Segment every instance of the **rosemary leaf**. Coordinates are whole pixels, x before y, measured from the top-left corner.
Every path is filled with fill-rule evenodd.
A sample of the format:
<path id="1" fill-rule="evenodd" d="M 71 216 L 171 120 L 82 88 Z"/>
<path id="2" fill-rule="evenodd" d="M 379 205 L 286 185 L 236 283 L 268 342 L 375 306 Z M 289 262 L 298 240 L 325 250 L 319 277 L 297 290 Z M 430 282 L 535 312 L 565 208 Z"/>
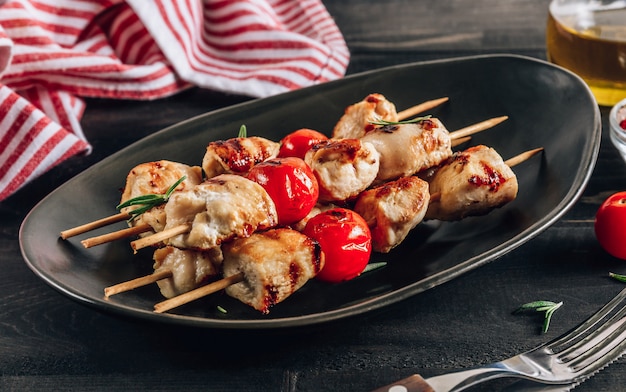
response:
<path id="1" fill-rule="evenodd" d="M 187 177 L 183 176 L 173 184 L 166 190 L 165 194 L 161 195 L 154 194 L 142 195 L 130 199 L 123 203 L 120 204 L 115 208 L 120 209 L 127 207 L 136 205 L 141 207 L 136 208 L 129 212 L 130 217 L 129 221 L 133 220 L 142 214 L 156 206 L 166 203 L 173 192 Z"/>
<path id="2" fill-rule="evenodd" d="M 431 114 L 426 116 L 418 117 L 413 119 L 400 121 L 390 121 L 382 119 L 380 120 L 370 121 L 371 124 L 376 125 L 382 126 L 391 125 L 400 125 L 405 124 L 418 123 L 431 118 Z"/>
<path id="3" fill-rule="evenodd" d="M 387 265 L 387 262 L 374 262 L 376 263 L 371 263 L 367 264 L 362 273 L 370 272 L 381 268 Z"/>
<path id="4" fill-rule="evenodd" d="M 622 282 L 626 283 L 626 275 L 618 274 L 610 272 L 609 271 L 609 276 L 621 282 Z"/>
<path id="5" fill-rule="evenodd" d="M 241 125 L 240 128 L 238 136 L 240 138 L 246 138 L 247 136 L 247 129 L 245 125 Z"/>
<path id="6" fill-rule="evenodd" d="M 513 312 L 516 313 L 527 311 L 545 312 L 543 325 L 542 328 L 542 333 L 546 333 L 548 330 L 554 312 L 562 306 L 563 302 L 556 303 L 551 301 L 546 301 L 542 300 L 540 301 L 535 301 L 521 305 L 521 306 Z"/>

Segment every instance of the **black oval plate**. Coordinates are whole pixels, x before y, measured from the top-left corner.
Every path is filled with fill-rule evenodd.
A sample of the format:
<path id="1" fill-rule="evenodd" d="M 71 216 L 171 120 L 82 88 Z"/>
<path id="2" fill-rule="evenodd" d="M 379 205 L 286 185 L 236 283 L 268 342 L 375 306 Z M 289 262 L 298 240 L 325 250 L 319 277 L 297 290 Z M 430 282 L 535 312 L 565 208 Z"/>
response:
<path id="1" fill-rule="evenodd" d="M 586 85 L 574 74 L 542 61 L 513 55 L 488 55 L 397 66 L 355 75 L 336 81 L 268 98 L 253 101 L 205 114 L 165 129 L 130 146 L 95 165 L 61 186 L 37 205 L 24 220 L 20 233 L 21 249 L 27 264 L 44 281 L 70 297 L 101 309 L 150 320 L 216 328 L 249 329 L 281 328 L 316 324 L 364 313 L 396 302 L 438 285 L 493 260 L 536 236 L 563 215 L 581 194 L 591 174 L 599 151 L 601 124 L 598 106 Z M 427 100 L 448 96 L 451 101 L 429 112 L 453 130 L 493 117 L 508 115 L 507 121 L 472 138 L 470 144 L 485 144 L 495 148 L 506 159 L 529 149 L 545 147 L 544 153 L 514 168 L 518 177 L 520 192 L 515 201 L 485 216 L 452 223 L 425 223 L 417 227 L 400 247 L 385 255 L 374 255 L 371 261 L 388 261 L 387 267 L 364 274 L 349 282 L 332 285 L 312 280 L 265 316 L 220 292 L 163 314 L 153 313 L 153 305 L 163 299 L 154 285 L 103 299 L 104 287 L 152 272 L 151 250 L 133 255 L 127 239 L 85 250 L 80 244 L 80 239 L 124 227 L 123 223 L 65 241 L 58 238 L 61 231 L 114 213 L 127 172 L 138 163 L 166 159 L 200 165 L 207 142 L 234 137 L 242 124 L 246 124 L 249 135 L 260 135 L 275 140 L 298 128 L 307 127 L 329 133 L 346 107 L 373 92 L 382 93 L 401 110 Z M 92 203 L 74 203 L 77 197 Z"/>

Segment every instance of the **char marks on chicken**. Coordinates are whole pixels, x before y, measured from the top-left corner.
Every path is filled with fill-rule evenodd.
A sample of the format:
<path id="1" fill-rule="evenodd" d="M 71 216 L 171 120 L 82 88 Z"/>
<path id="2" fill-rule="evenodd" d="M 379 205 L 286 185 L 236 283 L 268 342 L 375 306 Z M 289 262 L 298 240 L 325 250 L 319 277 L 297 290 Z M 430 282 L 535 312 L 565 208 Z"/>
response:
<path id="1" fill-rule="evenodd" d="M 202 171 L 200 167 L 196 166 L 190 166 L 180 163 L 164 160 L 149 162 L 140 164 L 131 169 L 126 179 L 125 187 L 122 194 L 120 204 L 136 197 L 152 194 L 161 195 L 165 194 L 170 186 L 177 182 L 181 177 L 187 177 L 184 181 L 176 187 L 175 192 L 184 191 L 202 182 Z M 162 231 L 165 225 L 165 218 L 164 205 L 160 205 L 152 208 L 131 221 L 131 225 L 136 226 L 143 224 L 147 224 L 151 226 L 154 232 Z M 131 206 L 123 208 L 122 212 L 128 212 L 137 207 Z"/>
<path id="2" fill-rule="evenodd" d="M 314 240 L 294 230 L 285 228 L 279 228 L 253 234 L 248 238 L 242 238 L 223 244 L 222 249 L 224 257 L 223 264 L 223 274 L 227 277 L 241 273 L 245 276 L 242 281 L 226 288 L 227 294 L 263 313 L 268 313 L 271 306 L 283 301 L 316 275 L 323 268 L 324 260 L 319 244 Z"/>
<path id="3" fill-rule="evenodd" d="M 202 168 L 207 178 L 211 178 L 221 174 L 234 174 L 245 175 L 254 165 L 269 159 L 274 158 L 278 155 L 280 144 L 262 137 L 251 136 L 249 137 L 239 137 L 226 140 L 215 141 L 208 144 L 202 163 Z"/>
<path id="4" fill-rule="evenodd" d="M 171 298 L 190 291 L 203 285 L 219 275 L 222 258 L 220 248 L 215 248 L 208 251 L 199 251 L 187 249 L 181 249 L 170 246 L 166 246 L 156 250 L 153 256 L 155 273 L 164 270 L 171 271 L 172 277 L 160 280 L 157 283 L 161 293 L 165 298 Z"/>
<path id="5" fill-rule="evenodd" d="M 383 120 L 388 121 L 397 122 L 398 118 L 395 105 L 389 101 L 381 94 L 374 93 L 368 95 L 361 101 L 347 107 L 344 113 L 335 126 L 333 130 L 332 137 L 337 139 L 360 138 L 365 135 L 366 129 L 371 126 L 371 122 L 375 122 Z"/>
<path id="6" fill-rule="evenodd" d="M 438 119 L 430 118 L 416 123 L 398 124 L 393 124 L 375 127 L 370 130 L 360 139 L 364 142 L 371 143 L 380 155 L 380 167 L 375 182 L 376 184 L 409 176 L 433 166 L 439 165 L 452 155 L 450 135 L 448 131 Z"/>
<path id="7" fill-rule="evenodd" d="M 276 208 L 273 201 L 264 189 L 258 184 L 244 177 L 230 174 L 223 174 L 207 180 L 201 184 L 182 192 L 178 192 L 172 195 L 164 207 L 167 219 L 165 230 L 183 225 L 190 225 L 190 231 L 184 234 L 176 235 L 168 240 L 168 244 L 176 247 L 203 250 L 208 250 L 219 245 L 223 242 L 236 238 L 247 237 L 256 231 L 274 227 L 278 221 Z"/>
<path id="8" fill-rule="evenodd" d="M 417 177 L 405 177 L 368 190 L 362 193 L 357 200 L 353 209 L 364 218 L 370 229 L 372 237 L 372 246 L 374 251 L 386 253 L 403 241 L 411 230 L 417 226 L 423 219 L 428 208 L 430 197 L 428 183 Z"/>
<path id="9" fill-rule="evenodd" d="M 518 184 L 516 176 L 509 166 L 505 164 L 501 156 L 492 148 L 482 145 L 478 145 L 456 153 L 438 169 L 434 171 L 428 179 L 432 198 L 425 219 L 437 219 L 447 221 L 459 220 L 469 216 L 483 215 L 514 200 L 517 196 Z"/>
<path id="10" fill-rule="evenodd" d="M 327 202 L 344 201 L 355 197 L 370 186 L 379 172 L 379 154 L 371 143 L 365 142 L 359 139 L 346 139 L 332 140 L 323 141 L 313 146 L 305 155 L 305 161 L 312 170 L 318 181 L 320 191 L 319 198 L 320 202 Z"/>

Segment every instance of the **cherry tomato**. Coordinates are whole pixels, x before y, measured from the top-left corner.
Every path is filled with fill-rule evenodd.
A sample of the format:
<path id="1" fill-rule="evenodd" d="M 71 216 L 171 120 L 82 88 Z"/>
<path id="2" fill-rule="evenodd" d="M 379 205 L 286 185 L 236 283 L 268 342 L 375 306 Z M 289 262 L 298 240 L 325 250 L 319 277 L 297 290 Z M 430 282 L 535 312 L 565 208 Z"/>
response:
<path id="1" fill-rule="evenodd" d="M 280 142 L 280 149 L 277 157 L 297 157 L 303 159 L 306 153 L 312 146 L 320 141 L 328 140 L 327 136 L 317 131 L 306 128 L 302 128 L 291 133 L 284 137 Z"/>
<path id="2" fill-rule="evenodd" d="M 269 159 L 252 167 L 247 176 L 251 180 L 256 182 L 262 186 L 273 200 L 277 210 L 279 225 L 288 225 L 301 220 L 310 212 L 317 202 L 319 194 L 319 189 L 317 180 L 311 169 L 302 159 L 293 157 Z"/>
<path id="3" fill-rule="evenodd" d="M 307 223 L 303 231 L 304 234 L 318 241 L 325 257 L 325 265 L 316 277 L 323 281 L 334 283 L 350 280 L 361 274 L 368 262 L 371 254 L 371 233 L 364 219 L 354 211 L 342 208 L 335 208 L 321 213 L 311 218 Z"/>
<path id="4" fill-rule="evenodd" d="M 601 246 L 610 254 L 615 257 L 626 260 L 626 191 L 621 191 L 614 194 L 607 198 L 601 205 L 596 214 L 594 227 L 596 236 Z"/>

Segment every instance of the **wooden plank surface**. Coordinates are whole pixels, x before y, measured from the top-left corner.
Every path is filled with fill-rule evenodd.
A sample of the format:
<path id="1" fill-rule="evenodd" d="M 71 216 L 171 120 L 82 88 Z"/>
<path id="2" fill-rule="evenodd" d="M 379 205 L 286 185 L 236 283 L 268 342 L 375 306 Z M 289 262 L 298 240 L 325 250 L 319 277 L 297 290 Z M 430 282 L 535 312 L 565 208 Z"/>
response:
<path id="1" fill-rule="evenodd" d="M 591 222 L 599 203 L 613 191 L 626 188 L 626 169 L 609 142 L 605 131 L 599 162 L 584 196 L 568 214 L 547 231 L 524 246 L 494 262 L 439 287 L 375 313 L 314 328 L 274 332 L 247 331 L 242 332 L 215 331 L 149 323 L 103 313 L 70 300 L 41 281 L 24 265 L 18 245 L 19 223 L 39 200 L 66 180 L 110 154 L 148 134 L 203 112 L 248 99 L 193 88 L 177 96 L 153 102 L 126 102 L 88 99 L 83 126 L 95 149 L 91 155 L 72 159 L 34 182 L 0 205 L 0 390 L 13 391 L 36 390 L 80 391 L 99 390 L 272 391 L 367 391 L 418 372 L 425 377 L 456 369 L 499 360 L 536 346 L 547 338 L 538 333 L 537 318 L 512 316 L 510 312 L 522 302 L 541 298 L 565 300 L 565 306 L 555 314 L 549 337 L 562 333 L 598 309 L 611 293 L 617 293 L 622 287 L 604 276 L 605 271 L 626 272 L 626 266 L 606 256 L 596 243 Z M 515 53 L 545 58 L 544 29 L 548 0 L 433 0 L 429 1 L 389 0 L 325 0 L 326 5 L 345 36 L 352 55 L 349 73 L 402 63 L 487 53 Z M 575 390 L 586 391 L 617 391 L 626 383 L 626 362 L 619 361 Z M 474 390 L 492 391 L 511 386 L 509 381 L 498 381 Z"/>

